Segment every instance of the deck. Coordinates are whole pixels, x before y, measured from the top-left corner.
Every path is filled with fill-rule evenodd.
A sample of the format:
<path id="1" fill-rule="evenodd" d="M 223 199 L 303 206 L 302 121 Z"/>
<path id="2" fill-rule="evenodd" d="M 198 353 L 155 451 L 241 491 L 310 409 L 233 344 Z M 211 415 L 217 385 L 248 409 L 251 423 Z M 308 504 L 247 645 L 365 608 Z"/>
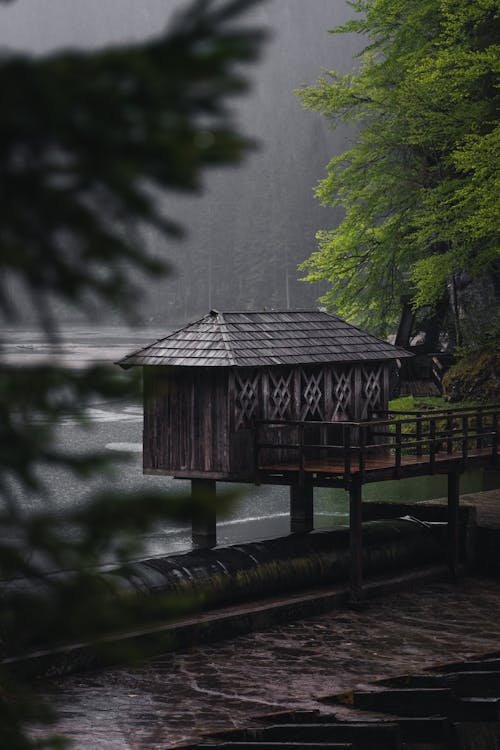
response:
<path id="1" fill-rule="evenodd" d="M 255 438 L 255 473 L 259 482 L 288 483 L 311 481 L 318 486 L 349 486 L 354 480 L 363 483 L 439 473 L 462 472 L 472 467 L 483 466 L 494 468 L 498 466 L 499 424 L 500 406 L 443 410 L 428 412 L 387 412 L 370 420 L 334 422 L 286 422 L 275 420 L 262 421 L 257 424 Z"/>
<path id="2" fill-rule="evenodd" d="M 362 487 L 364 483 L 443 473 L 448 475 L 447 519 L 448 525 L 447 559 L 451 577 L 457 578 L 460 567 L 460 474 L 470 468 L 481 466 L 498 468 L 499 422 L 500 406 L 424 412 L 378 412 L 371 420 L 332 422 L 289 422 L 274 420 L 261 421 L 256 425 L 254 452 L 256 481 L 266 483 L 291 485 L 291 531 L 306 532 L 313 528 L 313 486 L 344 487 L 349 491 L 351 568 L 350 577 L 351 597 L 353 602 L 359 602 L 363 596 L 363 516 Z"/>

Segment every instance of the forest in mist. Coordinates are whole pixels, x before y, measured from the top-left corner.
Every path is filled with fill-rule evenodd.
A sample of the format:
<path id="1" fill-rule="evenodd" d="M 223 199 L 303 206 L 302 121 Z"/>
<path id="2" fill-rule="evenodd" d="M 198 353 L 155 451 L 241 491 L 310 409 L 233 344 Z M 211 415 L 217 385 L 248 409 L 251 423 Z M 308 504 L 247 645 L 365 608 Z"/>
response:
<path id="1" fill-rule="evenodd" d="M 244 133 L 257 141 L 257 148 L 238 166 L 210 170 L 205 176 L 202 193 L 195 197 L 172 193 L 161 195 L 169 215 L 175 217 L 187 230 L 184 239 L 167 241 L 152 230 L 141 232 L 141 238 L 151 253 L 169 260 L 171 275 L 154 283 L 147 281 L 142 308 L 142 324 L 153 327 L 176 325 L 213 309 L 293 308 L 313 306 L 324 289 L 301 281 L 297 266 L 316 248 L 315 231 L 337 225 L 340 217 L 337 209 L 323 208 L 313 196 L 314 186 L 324 175 L 327 162 L 344 148 L 350 135 L 344 128 L 331 133 L 324 119 L 304 110 L 294 92 L 302 84 L 312 83 L 325 69 L 350 70 L 359 41 L 348 35 L 337 37 L 327 31 L 347 19 L 352 12 L 345 1 L 271 0 L 250 12 L 247 22 L 270 31 L 263 56 L 250 70 L 252 89 L 235 103 L 235 118 Z M 3 9 L 0 46 L 37 55 L 60 49 L 103 47 L 147 38 L 162 30 L 179 1 L 90 0 L 82 4 L 68 4 L 66 0 L 41 0 L 35 4 L 20 1 Z M 82 314 L 62 304 L 56 304 L 57 317 L 64 326 L 83 322 Z M 120 318 L 114 309 L 95 314 L 100 323 L 119 324 Z M 24 315 L 27 326 L 36 320 L 36 313 L 26 305 Z M 13 288 L 12 293 L 19 301 L 22 291 Z M 42 1 L 46 12 L 39 12 Z"/>

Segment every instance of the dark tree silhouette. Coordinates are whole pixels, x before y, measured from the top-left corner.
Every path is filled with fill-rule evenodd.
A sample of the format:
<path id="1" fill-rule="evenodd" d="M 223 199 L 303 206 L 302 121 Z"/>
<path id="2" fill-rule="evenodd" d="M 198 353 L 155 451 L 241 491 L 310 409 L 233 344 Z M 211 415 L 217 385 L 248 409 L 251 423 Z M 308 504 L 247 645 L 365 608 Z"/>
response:
<path id="1" fill-rule="evenodd" d="M 121 309 L 127 319 L 134 320 L 140 276 L 167 273 L 165 261 L 148 256 L 140 242 L 138 227 L 153 226 L 169 238 L 182 233 L 175 216 L 165 214 L 158 196 L 166 190 L 200 191 L 202 172 L 209 166 L 237 162 L 253 144 L 238 132 L 227 101 L 248 87 L 242 65 L 255 59 L 264 34 L 240 22 L 243 15 L 260 0 L 195 0 L 154 41 L 96 52 L 64 52 L 37 58 L 5 52 L 0 60 L 0 248 L 1 252 L 0 309 L 5 320 L 15 324 L 22 310 L 7 290 L 13 285 L 36 310 L 45 336 L 54 342 L 59 334 L 53 304 L 57 299 L 83 310 L 111 304 Z M 0 574 L 4 581 L 0 619 L 1 644 L 4 657 L 28 652 L 30 648 L 84 638 L 89 639 L 140 617 L 167 617 L 180 603 L 156 599 L 148 605 L 110 593 L 94 569 L 108 554 L 124 559 L 140 550 L 139 536 L 160 519 L 190 516 L 193 509 L 188 499 L 152 493 L 126 496 L 109 493 L 93 498 L 87 507 L 54 516 L 49 510 L 27 515 L 16 500 L 16 484 L 50 498 L 50 487 L 41 485 L 39 466 L 66 466 L 84 479 L 110 461 L 99 455 L 78 455 L 55 443 L 56 424 L 68 414 L 84 419 L 85 409 L 94 397 L 118 398 L 138 392 L 138 383 L 102 366 L 73 372 L 49 365 L 21 370 L 3 365 L 0 371 L 0 492 Z M 39 746 L 26 734 L 25 725 L 36 720 L 50 721 L 52 714 L 27 696 L 4 663 L 0 676 L 0 746 L 15 750 Z M 73 571 L 63 578 L 44 578 L 48 566 Z M 77 531 L 69 537 L 64 533 L 68 523 Z"/>

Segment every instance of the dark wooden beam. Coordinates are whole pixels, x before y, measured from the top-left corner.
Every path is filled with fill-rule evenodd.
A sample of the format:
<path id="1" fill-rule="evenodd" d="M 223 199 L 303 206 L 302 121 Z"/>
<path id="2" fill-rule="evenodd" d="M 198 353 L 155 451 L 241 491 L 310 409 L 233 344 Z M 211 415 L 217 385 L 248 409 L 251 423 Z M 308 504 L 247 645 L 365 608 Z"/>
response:
<path id="1" fill-rule="evenodd" d="M 460 473 L 451 471 L 448 475 L 448 562 L 450 573 L 453 579 L 456 580 L 458 576 L 460 545 L 460 526 L 459 507 L 460 485 Z"/>
<path id="2" fill-rule="evenodd" d="M 304 533 L 312 531 L 314 527 L 313 511 L 314 507 L 313 496 L 314 492 L 312 479 L 306 476 L 302 482 L 296 482 L 290 485 L 290 528 L 292 533 Z"/>
<path id="3" fill-rule="evenodd" d="M 362 554 L 363 549 L 362 536 L 362 483 L 358 477 L 354 477 L 349 488 L 350 539 L 350 595 L 352 604 L 359 604 L 363 597 L 363 577 Z"/>
<path id="4" fill-rule="evenodd" d="M 192 518 L 192 541 L 194 545 L 200 548 L 210 548 L 215 547 L 217 543 L 216 536 L 216 513 L 214 509 L 205 507 L 208 503 L 214 507 L 216 494 L 216 482 L 212 479 L 192 479 L 191 484 L 193 500 L 198 503 L 198 507 L 193 511 Z"/>

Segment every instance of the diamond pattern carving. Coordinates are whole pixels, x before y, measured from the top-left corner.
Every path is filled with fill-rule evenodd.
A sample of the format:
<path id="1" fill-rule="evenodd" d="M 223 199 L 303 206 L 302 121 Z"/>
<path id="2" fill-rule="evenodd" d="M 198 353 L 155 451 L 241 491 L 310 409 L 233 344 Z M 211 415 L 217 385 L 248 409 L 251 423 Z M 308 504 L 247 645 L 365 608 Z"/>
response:
<path id="1" fill-rule="evenodd" d="M 256 415 L 259 404 L 259 387 L 260 375 L 257 371 L 257 373 L 246 378 L 236 375 L 235 381 L 236 389 L 236 393 L 235 404 L 236 402 L 235 429 L 238 430 L 247 427 L 251 421 Z"/>
<path id="2" fill-rule="evenodd" d="M 342 417 L 349 418 L 351 410 L 352 396 L 353 391 L 352 384 L 352 368 L 346 371 L 333 371 L 335 382 L 333 388 L 334 404 L 332 418 L 333 421 Z"/>
<path id="3" fill-rule="evenodd" d="M 292 396 L 291 391 L 291 384 L 293 371 L 288 372 L 288 374 L 275 375 L 269 370 L 270 390 L 270 419 L 283 419 L 291 416 L 289 414 Z"/>
<path id="4" fill-rule="evenodd" d="M 302 385 L 301 392 L 302 390 L 301 399 L 302 403 L 301 408 L 301 419 L 304 420 L 313 418 L 317 418 L 321 420 L 325 419 L 322 409 L 323 391 L 322 386 L 323 374 L 321 371 L 316 374 L 307 372 L 302 369 L 301 374 Z"/>
<path id="5" fill-rule="evenodd" d="M 381 381 L 382 367 L 377 367 L 379 368 L 368 370 L 362 367 L 362 375 L 363 381 L 362 391 L 364 396 L 363 413 L 362 419 L 365 418 L 374 411 L 381 407 L 381 398 L 382 394 Z"/>

